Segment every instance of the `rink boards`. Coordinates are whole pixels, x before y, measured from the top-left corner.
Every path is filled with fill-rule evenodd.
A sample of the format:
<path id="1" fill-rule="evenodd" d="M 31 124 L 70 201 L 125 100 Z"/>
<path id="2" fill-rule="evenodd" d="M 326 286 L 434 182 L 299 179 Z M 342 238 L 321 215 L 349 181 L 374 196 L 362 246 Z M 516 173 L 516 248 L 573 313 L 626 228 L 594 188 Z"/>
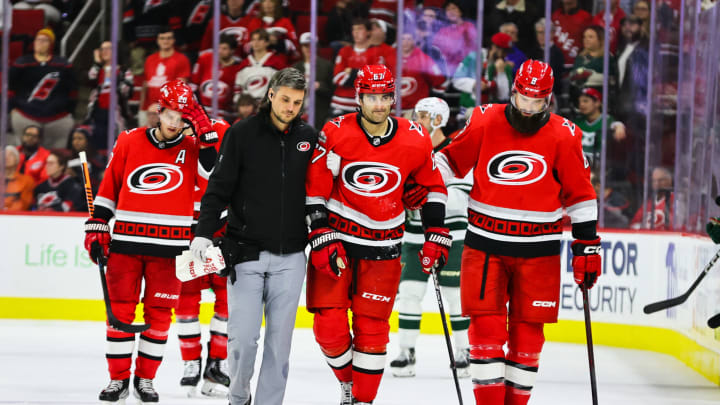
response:
<path id="1" fill-rule="evenodd" d="M 708 318 L 720 311 L 720 269 L 713 269 L 684 305 L 646 316 L 641 309 L 648 303 L 679 295 L 687 289 L 717 250 L 708 238 L 679 233 L 665 232 L 651 233 L 620 231 L 601 232 L 603 247 L 603 275 L 590 293 L 594 340 L 596 344 L 655 351 L 673 355 L 716 384 L 720 385 L 720 330 L 709 329 L 705 324 Z M 35 319 L 103 320 L 105 315 L 97 268 L 89 259 L 83 247 L 83 216 L 0 215 L 0 255 L 2 262 L 0 269 L 0 318 Z M 559 298 L 560 323 L 546 327 L 547 340 L 562 342 L 585 343 L 581 293 L 575 286 L 569 264 L 569 233 L 565 233 L 562 247 L 562 283 Z M 434 295 L 429 286 L 423 305 L 428 316 L 423 317 L 422 331 L 426 333 L 442 333 Z M 296 323 L 297 327 L 311 327 L 312 316 L 301 306 Z M 201 321 L 209 322 L 212 309 L 211 304 L 202 304 Z M 212 301 L 212 295 L 207 291 L 203 301 Z M 397 316 L 395 312 L 392 322 L 393 328 L 397 328 Z"/>

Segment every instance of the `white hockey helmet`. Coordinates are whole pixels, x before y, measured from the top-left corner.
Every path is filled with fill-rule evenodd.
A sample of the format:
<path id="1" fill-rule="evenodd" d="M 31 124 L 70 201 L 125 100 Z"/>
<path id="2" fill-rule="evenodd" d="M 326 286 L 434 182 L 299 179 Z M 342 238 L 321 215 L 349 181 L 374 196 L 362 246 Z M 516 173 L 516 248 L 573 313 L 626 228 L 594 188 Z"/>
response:
<path id="1" fill-rule="evenodd" d="M 438 115 L 442 116 L 441 122 L 438 127 L 443 128 L 448 122 L 450 111 L 449 107 L 446 101 L 437 97 L 427 97 L 418 101 L 415 106 L 414 111 L 415 114 L 422 111 L 430 113 L 431 122 L 434 122 Z M 433 131 L 436 128 L 432 128 Z"/>

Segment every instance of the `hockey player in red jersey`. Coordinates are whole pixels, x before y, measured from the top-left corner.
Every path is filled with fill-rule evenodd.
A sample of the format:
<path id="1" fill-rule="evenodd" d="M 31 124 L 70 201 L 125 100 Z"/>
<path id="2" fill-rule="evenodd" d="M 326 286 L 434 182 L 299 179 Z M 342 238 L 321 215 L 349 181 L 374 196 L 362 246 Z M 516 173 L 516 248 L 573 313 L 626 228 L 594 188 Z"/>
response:
<path id="1" fill-rule="evenodd" d="M 597 208 L 595 193 L 589 178 L 589 165 L 582 152 L 582 132 L 572 122 L 548 111 L 554 79 L 551 68 L 544 62 L 529 60 L 521 64 L 514 82 L 511 103 L 506 105 L 483 105 L 475 108 L 465 127 L 446 148 L 437 154 L 435 160 L 446 181 L 453 177 L 461 178 L 473 168 L 474 178 L 469 200 L 468 225 L 461 266 L 461 298 L 463 314 L 471 316 L 469 332 L 471 368 L 475 398 L 478 405 L 525 405 L 529 399 L 538 368 L 540 354 L 544 341 L 543 324 L 557 322 L 560 279 L 560 247 L 563 206 L 571 219 L 574 240 L 572 244 L 574 279 L 583 288 L 591 288 L 600 274 L 600 240 L 596 232 Z M 507 343 L 507 354 L 502 347 Z"/>
<path id="2" fill-rule="evenodd" d="M 414 182 L 428 189 L 427 202 L 421 207 L 425 227 L 425 241 L 420 259 L 426 271 L 441 267 L 446 261 L 451 239 L 444 222 L 447 193 L 440 174 L 433 165 L 431 141 L 427 131 L 415 122 L 389 116 L 394 101 L 395 83 L 390 70 L 382 65 L 366 65 L 358 71 L 355 86 L 358 112 L 337 117 L 324 125 L 307 175 L 306 190 L 306 209 L 311 230 L 309 237 L 311 248 L 307 279 L 307 308 L 314 313 L 314 334 L 330 366 L 341 384 L 342 392 L 341 404 L 370 404 L 376 396 L 385 365 L 389 328 L 388 319 L 391 313 L 401 274 L 400 251 L 405 215 L 402 197 L 406 183 Z M 352 334 L 348 323 L 348 309 L 352 311 Z"/>
<path id="3" fill-rule="evenodd" d="M 140 335 L 133 383 L 135 396 L 143 403 L 158 403 L 158 395 L 153 386 L 153 379 L 161 362 L 171 320 L 172 311 L 177 305 L 182 283 L 175 277 L 175 256 L 189 247 L 196 176 L 207 177 L 217 154 L 213 147 L 202 147 L 218 141 L 204 110 L 193 98 L 191 88 L 178 79 L 163 85 L 160 91 L 159 110 L 160 123 L 157 128 L 142 127 L 126 131 L 119 135 L 95 201 L 94 215 L 85 224 L 85 247 L 93 260 L 106 263 L 108 291 L 113 313 L 121 322 L 132 323 L 140 296 L 140 286 L 144 281 L 144 319 L 151 327 Z M 107 359 L 111 382 L 98 396 L 102 403 L 114 403 L 128 396 L 130 371 L 135 343 L 135 335 L 117 330 L 107 325 Z M 199 136 L 191 137 L 182 135 L 183 118 L 190 120 Z M 108 222 L 114 215 L 115 221 L 111 238 Z"/>
<path id="4" fill-rule="evenodd" d="M 210 323 L 210 339 L 208 343 L 207 358 L 202 376 L 203 382 L 201 393 L 208 396 L 227 397 L 230 380 L 226 367 L 228 337 L 227 332 L 228 311 L 227 296 L 227 279 L 214 273 L 183 282 L 178 305 L 175 312 L 181 355 L 184 362 L 184 372 L 179 385 L 187 390 L 188 396 L 193 396 L 201 377 L 202 359 L 201 329 L 199 320 L 201 293 L 203 289 L 212 289 L 214 296 L 214 313 Z M 194 197 L 193 232 L 199 215 L 201 199 L 207 187 L 208 179 L 198 176 Z M 211 119 L 212 127 L 217 134 L 219 141 L 213 145 L 218 153 L 224 136 L 230 125 L 222 119 Z M 218 224 L 220 230 L 215 234 L 220 237 L 225 231 L 223 224 Z M 185 135 L 194 135 L 194 128 L 190 127 L 185 130 Z"/>

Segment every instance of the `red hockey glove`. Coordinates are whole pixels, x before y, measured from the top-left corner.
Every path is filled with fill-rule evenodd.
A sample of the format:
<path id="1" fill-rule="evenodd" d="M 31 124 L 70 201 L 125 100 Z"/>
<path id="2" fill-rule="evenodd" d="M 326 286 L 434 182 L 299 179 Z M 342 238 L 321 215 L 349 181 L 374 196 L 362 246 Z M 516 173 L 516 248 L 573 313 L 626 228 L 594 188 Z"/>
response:
<path id="1" fill-rule="evenodd" d="M 447 262 L 449 251 L 452 243 L 452 239 L 448 228 L 434 227 L 429 227 L 425 232 L 425 242 L 422 248 L 418 254 L 422 268 L 425 273 L 430 274 L 434 270 L 439 271 Z"/>
<path id="2" fill-rule="evenodd" d="M 310 259 L 313 267 L 327 274 L 336 279 L 339 279 L 342 271 L 347 267 L 347 257 L 342 243 L 339 238 L 340 234 L 327 227 L 323 227 L 314 230 L 309 234 L 311 248 Z"/>
<path id="3" fill-rule="evenodd" d="M 572 264 L 575 282 L 579 285 L 583 285 L 589 290 L 594 286 L 601 273 L 601 259 L 600 252 L 601 248 L 600 237 L 593 240 L 576 240 L 570 245 L 574 256 L 572 260 Z"/>
<path id="4" fill-rule="evenodd" d="M 202 106 L 196 102 L 189 103 L 183 111 L 183 117 L 191 122 L 194 131 L 201 143 L 201 144 L 210 145 L 218 142 L 219 138 L 213 127 L 210 119 Z"/>
<path id="5" fill-rule="evenodd" d="M 88 252 L 89 256 L 93 262 L 97 264 L 99 262 L 105 265 L 109 254 L 109 248 L 111 239 L 109 226 L 105 220 L 98 218 L 90 218 L 85 223 L 85 230 L 86 234 L 84 244 L 85 248 Z"/>
<path id="6" fill-rule="evenodd" d="M 416 183 L 406 183 L 404 191 L 402 198 L 403 203 L 406 208 L 410 210 L 415 210 L 419 209 L 427 202 L 429 190 L 425 187 Z"/>

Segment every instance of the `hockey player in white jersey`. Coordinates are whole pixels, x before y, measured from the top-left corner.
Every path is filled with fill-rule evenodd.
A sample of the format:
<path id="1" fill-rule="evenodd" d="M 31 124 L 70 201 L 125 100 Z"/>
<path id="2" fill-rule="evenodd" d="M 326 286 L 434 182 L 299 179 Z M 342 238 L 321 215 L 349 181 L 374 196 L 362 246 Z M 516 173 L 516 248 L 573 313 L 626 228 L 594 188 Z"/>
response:
<path id="1" fill-rule="evenodd" d="M 420 329 L 422 310 L 422 301 L 427 289 L 429 276 L 414 259 L 424 243 L 422 223 L 419 210 L 408 210 L 405 234 L 402 247 L 402 273 L 397 300 L 397 308 L 399 312 L 399 325 L 398 336 L 400 355 L 390 363 L 392 374 L 397 377 L 415 377 L 415 348 Z M 438 274 L 443 296 L 446 301 L 450 316 L 455 348 L 455 365 L 460 377 L 469 377 L 468 334 L 469 319 L 461 316 L 460 293 L 460 261 L 462 254 L 467 217 L 468 194 L 472 184 L 472 171 L 463 179 L 454 179 L 447 184 L 448 194 L 445 223 L 450 230 L 453 240 L 447 264 Z M 414 119 L 430 132 L 433 146 L 436 151 L 445 146 L 450 140 L 442 131 L 448 120 L 450 112 L 448 105 L 444 100 L 436 97 L 427 97 L 418 101 L 414 109 Z M 427 190 L 419 190 L 415 198 L 419 201 L 408 201 L 413 193 L 406 193 L 406 206 L 418 206 Z"/>

